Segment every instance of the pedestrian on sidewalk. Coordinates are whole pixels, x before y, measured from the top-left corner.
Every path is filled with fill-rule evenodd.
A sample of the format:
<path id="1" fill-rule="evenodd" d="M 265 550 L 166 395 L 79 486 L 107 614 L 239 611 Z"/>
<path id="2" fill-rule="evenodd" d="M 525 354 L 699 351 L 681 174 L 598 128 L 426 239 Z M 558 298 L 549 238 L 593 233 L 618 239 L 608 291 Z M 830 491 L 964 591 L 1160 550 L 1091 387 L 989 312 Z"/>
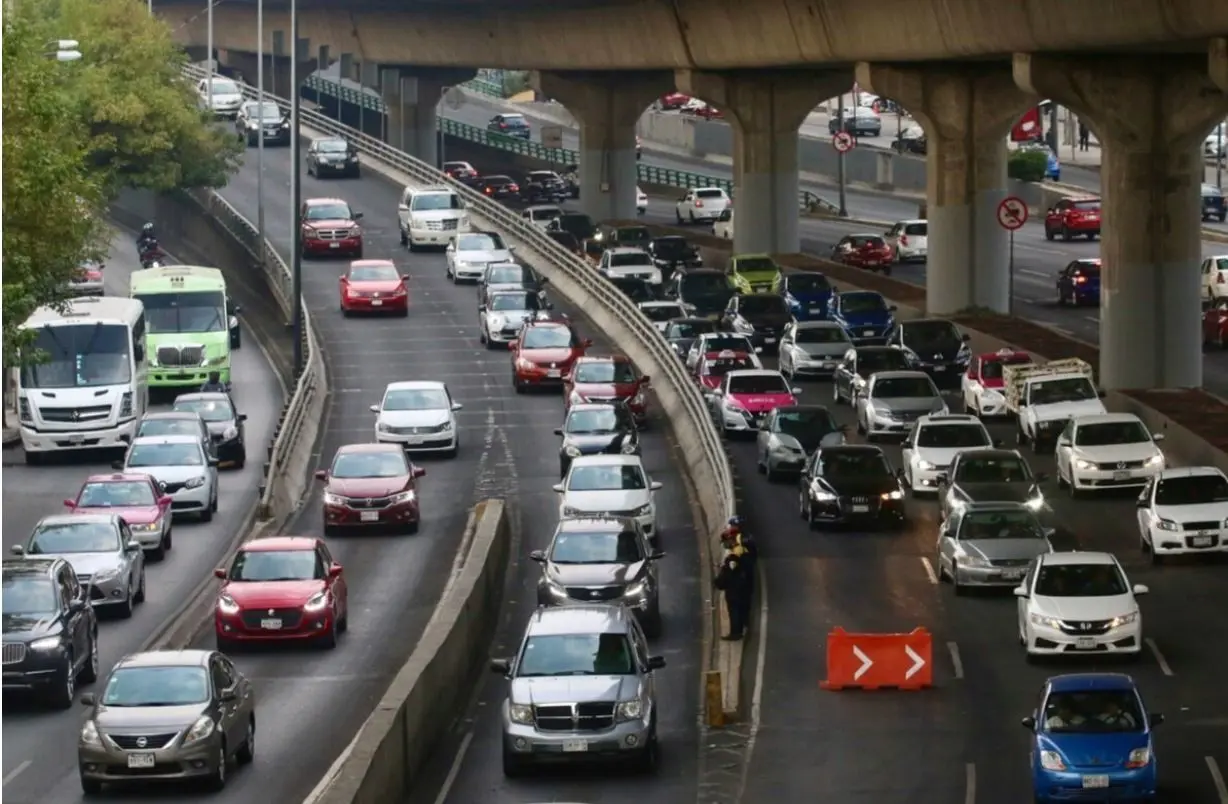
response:
<path id="1" fill-rule="evenodd" d="M 1088 128 L 1084 122 L 1080 120 L 1079 122 L 1078 135 L 1079 149 L 1082 151 L 1088 151 L 1090 144 L 1090 133 Z"/>

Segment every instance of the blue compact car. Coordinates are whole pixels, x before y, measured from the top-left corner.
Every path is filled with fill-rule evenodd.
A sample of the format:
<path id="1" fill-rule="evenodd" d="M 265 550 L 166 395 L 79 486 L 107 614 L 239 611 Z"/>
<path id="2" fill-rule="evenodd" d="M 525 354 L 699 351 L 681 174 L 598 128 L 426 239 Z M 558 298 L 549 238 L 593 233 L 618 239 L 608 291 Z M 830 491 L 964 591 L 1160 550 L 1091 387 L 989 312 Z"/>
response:
<path id="1" fill-rule="evenodd" d="M 1088 258 L 1071 261 L 1058 275 L 1056 282 L 1059 305 L 1098 306 L 1100 302 L 1101 260 L 1097 258 Z"/>
<path id="2" fill-rule="evenodd" d="M 1115 673 L 1063 674 L 1048 679 L 1042 691 L 1036 712 L 1021 721 L 1032 735 L 1030 758 L 1035 802 L 1113 801 L 1154 802 L 1157 788 L 1156 762 L 1152 741 L 1153 728 L 1163 722 L 1163 715 L 1148 712 L 1131 676 Z"/>
<path id="3" fill-rule="evenodd" d="M 795 319 L 799 321 L 824 319 L 828 312 L 828 303 L 834 292 L 826 277 L 818 273 L 793 273 L 784 275 L 780 291 L 784 297 Z"/>
<path id="4" fill-rule="evenodd" d="M 828 318 L 842 326 L 855 345 L 885 345 L 888 333 L 894 325 L 894 314 L 897 308 L 888 305 L 886 300 L 881 294 L 871 291 L 853 291 L 841 293 L 833 293 L 828 301 Z"/>

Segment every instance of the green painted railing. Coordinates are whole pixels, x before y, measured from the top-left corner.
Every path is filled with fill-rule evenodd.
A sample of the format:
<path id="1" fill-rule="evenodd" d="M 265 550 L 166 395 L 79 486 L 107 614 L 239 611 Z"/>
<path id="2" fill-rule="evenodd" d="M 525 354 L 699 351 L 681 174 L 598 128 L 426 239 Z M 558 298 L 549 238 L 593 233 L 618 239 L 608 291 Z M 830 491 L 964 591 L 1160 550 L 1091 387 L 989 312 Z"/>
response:
<path id="1" fill-rule="evenodd" d="M 311 74 L 305 81 L 305 88 L 314 92 L 340 98 L 344 102 L 381 114 L 386 112 L 387 107 L 379 96 L 370 92 L 362 92 L 355 86 L 340 83 L 336 81 Z M 502 84 L 482 77 L 478 77 L 462 85 L 466 88 L 488 96 L 499 98 L 504 97 Z"/>

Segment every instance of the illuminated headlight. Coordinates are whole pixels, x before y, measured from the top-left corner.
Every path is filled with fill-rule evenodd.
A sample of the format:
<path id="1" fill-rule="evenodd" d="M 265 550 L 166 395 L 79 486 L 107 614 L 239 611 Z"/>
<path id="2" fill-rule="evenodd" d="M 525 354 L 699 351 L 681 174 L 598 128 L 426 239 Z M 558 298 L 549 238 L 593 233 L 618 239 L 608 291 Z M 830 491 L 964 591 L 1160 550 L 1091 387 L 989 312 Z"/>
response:
<path id="1" fill-rule="evenodd" d="M 344 505 L 345 501 L 343 497 L 326 491 L 323 495 L 323 503 L 326 505 Z"/>
<path id="2" fill-rule="evenodd" d="M 214 731 L 215 727 L 215 723 L 213 719 L 207 716 L 202 716 L 190 727 L 184 737 L 182 745 L 187 746 L 196 743 L 209 737 Z"/>
<path id="3" fill-rule="evenodd" d="M 1041 765 L 1045 770 L 1056 771 L 1065 771 L 1067 767 L 1061 757 L 1057 752 L 1049 750 L 1039 751 L 1039 756 Z"/>
<path id="4" fill-rule="evenodd" d="M 187 480 L 184 485 L 187 488 L 192 489 L 202 487 L 205 483 L 205 476 L 197 476 Z"/>
<path id="5" fill-rule="evenodd" d="M 259 128 L 259 124 L 254 121 L 250 120 L 245 124 L 249 130 L 256 130 Z"/>
<path id="6" fill-rule="evenodd" d="M 133 396 L 131 392 L 126 392 L 122 395 L 119 415 L 121 418 L 130 417 L 133 415 Z"/>
<path id="7" fill-rule="evenodd" d="M 1030 619 L 1033 624 L 1054 629 L 1060 629 L 1062 625 L 1062 621 L 1056 618 L 1046 616 L 1038 614 L 1031 614 Z"/>
<path id="8" fill-rule="evenodd" d="M 61 648 L 61 641 L 59 637 L 47 637 L 31 641 L 27 645 L 28 649 L 34 651 L 52 651 Z"/>
<path id="9" fill-rule="evenodd" d="M 924 460 L 918 460 L 917 465 L 917 469 L 924 471 L 932 471 L 936 469 L 936 465 L 928 461 Z"/>
<path id="10" fill-rule="evenodd" d="M 562 510 L 562 515 L 565 517 L 573 517 L 582 515 L 584 512 L 579 509 L 569 506 L 564 506 Z"/>
<path id="11" fill-rule="evenodd" d="M 153 521 L 155 522 L 147 523 L 131 524 L 130 529 L 135 533 L 153 533 L 158 531 L 161 529 L 161 525 L 159 521 Z"/>
<path id="12" fill-rule="evenodd" d="M 1083 471 L 1089 471 L 1095 469 L 1096 463 L 1082 459 L 1074 459 L 1073 464 L 1075 469 Z"/>
<path id="13" fill-rule="evenodd" d="M 93 720 L 87 720 L 83 726 L 80 733 L 80 742 L 91 745 L 101 745 L 101 739 L 96 725 Z"/>
<path id="14" fill-rule="evenodd" d="M 534 721 L 532 708 L 530 705 L 518 704 L 509 704 L 509 719 L 514 723 L 525 725 L 532 725 Z"/>
<path id="15" fill-rule="evenodd" d="M 109 569 L 105 569 L 95 572 L 91 578 L 92 583 L 97 584 L 105 583 L 117 578 L 119 574 L 119 570 L 114 568 Z"/>
<path id="16" fill-rule="evenodd" d="M 1157 454 L 1146 460 L 1145 466 L 1148 468 L 1162 467 L 1165 462 L 1164 456 L 1161 454 Z"/>
<path id="17" fill-rule="evenodd" d="M 523 371 L 535 371 L 539 368 L 533 362 L 525 358 L 521 357 L 516 359 L 516 367 Z"/>
<path id="18" fill-rule="evenodd" d="M 624 590 L 623 595 L 626 597 L 641 597 L 647 592 L 647 582 L 642 580 L 631 584 Z"/>
<path id="19" fill-rule="evenodd" d="M 582 451 L 577 447 L 573 445 L 569 445 L 564 448 L 564 454 L 569 457 L 578 457 L 582 455 Z"/>
<path id="20" fill-rule="evenodd" d="M 1045 505 L 1045 499 L 1042 493 L 1037 492 L 1036 494 L 1025 502 L 1026 507 L 1035 512 L 1040 511 Z"/>
<path id="21" fill-rule="evenodd" d="M 836 495 L 826 491 L 819 491 L 814 494 L 814 500 L 818 502 L 834 502 L 838 499 Z"/>
<path id="22" fill-rule="evenodd" d="M 638 700 L 619 702 L 616 715 L 619 720 L 624 722 L 638 720 L 643 716 L 644 708 L 642 701 Z"/>
<path id="23" fill-rule="evenodd" d="M 959 555 L 959 563 L 965 566 L 981 568 L 986 568 L 992 566 L 990 562 L 982 556 L 964 552 Z"/>
<path id="24" fill-rule="evenodd" d="M 1140 747 L 1132 750 L 1129 754 L 1126 763 L 1126 768 L 1140 768 L 1149 764 L 1151 757 L 1151 751 L 1150 747 Z"/>
<path id="25" fill-rule="evenodd" d="M 638 448 L 638 443 L 624 441 L 620 448 L 620 453 L 627 455 L 635 454 Z"/>
<path id="26" fill-rule="evenodd" d="M 225 614 L 235 614 L 240 611 L 240 607 L 234 599 L 227 594 L 224 593 L 219 595 L 217 606 L 218 610 Z"/>
<path id="27" fill-rule="evenodd" d="M 228 441 L 238 438 L 238 431 L 237 427 L 231 426 L 226 429 L 223 434 L 223 440 Z"/>
<path id="28" fill-rule="evenodd" d="M 730 397 L 726 397 L 721 401 L 726 410 L 737 412 L 744 412 L 744 408 L 737 400 Z"/>
<path id="29" fill-rule="evenodd" d="M 413 490 L 409 490 L 391 496 L 391 504 L 400 504 L 413 502 L 416 498 L 416 492 Z"/>
<path id="30" fill-rule="evenodd" d="M 321 591 L 309 598 L 303 606 L 303 610 L 307 612 L 317 612 L 322 610 L 328 606 L 328 596 L 326 592 Z"/>
<path id="31" fill-rule="evenodd" d="M 633 516 L 647 516 L 652 514 L 653 508 L 652 503 L 647 503 L 634 510 Z"/>
<path id="32" fill-rule="evenodd" d="M 1181 530 L 1181 526 L 1177 523 L 1173 521 L 1164 519 L 1161 519 L 1156 522 L 1157 529 L 1172 532 L 1178 532 Z"/>
<path id="33" fill-rule="evenodd" d="M 903 493 L 898 490 L 893 490 L 895 491 L 888 492 L 881 495 L 882 500 L 899 500 L 903 499 Z"/>
<path id="34" fill-rule="evenodd" d="M 1128 614 L 1122 615 L 1114 618 L 1109 621 L 1109 628 L 1111 629 L 1131 624 L 1136 622 L 1138 618 L 1138 612 L 1133 612 Z"/>

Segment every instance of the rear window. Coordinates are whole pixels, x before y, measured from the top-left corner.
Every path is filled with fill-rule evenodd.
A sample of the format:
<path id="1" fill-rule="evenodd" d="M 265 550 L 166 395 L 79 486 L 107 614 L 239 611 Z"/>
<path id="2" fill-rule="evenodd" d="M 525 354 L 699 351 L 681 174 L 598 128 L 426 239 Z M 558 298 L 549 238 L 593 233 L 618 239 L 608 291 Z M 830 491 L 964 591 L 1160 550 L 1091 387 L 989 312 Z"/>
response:
<path id="1" fill-rule="evenodd" d="M 913 223 L 905 226 L 903 232 L 905 235 L 920 236 L 927 236 L 927 223 L 922 223 Z"/>
<path id="2" fill-rule="evenodd" d="M 1101 203 L 1099 199 L 1087 199 L 1089 200 L 1084 200 L 1072 202 L 1072 209 L 1080 211 L 1099 211 L 1101 207 Z"/>
<path id="3" fill-rule="evenodd" d="M 696 191 L 696 196 L 700 198 L 724 198 L 724 192 L 719 189 L 705 189 Z"/>
<path id="4" fill-rule="evenodd" d="M 1101 269 L 1100 265 L 1091 264 L 1085 264 L 1076 266 L 1075 273 L 1086 276 L 1093 277 L 1099 277 Z"/>
<path id="5" fill-rule="evenodd" d="M 610 265 L 613 267 L 619 267 L 643 265 L 651 265 L 651 258 L 646 253 L 640 252 L 628 252 L 619 254 L 611 254 L 610 259 Z"/>
<path id="6" fill-rule="evenodd" d="M 513 125 L 524 125 L 525 121 L 524 117 L 520 115 L 504 115 L 502 119 L 504 122 Z"/>
<path id="7" fill-rule="evenodd" d="M 874 247 L 885 247 L 885 242 L 882 237 L 874 236 L 866 236 L 862 237 L 856 237 L 850 238 L 850 242 L 855 248 Z"/>

